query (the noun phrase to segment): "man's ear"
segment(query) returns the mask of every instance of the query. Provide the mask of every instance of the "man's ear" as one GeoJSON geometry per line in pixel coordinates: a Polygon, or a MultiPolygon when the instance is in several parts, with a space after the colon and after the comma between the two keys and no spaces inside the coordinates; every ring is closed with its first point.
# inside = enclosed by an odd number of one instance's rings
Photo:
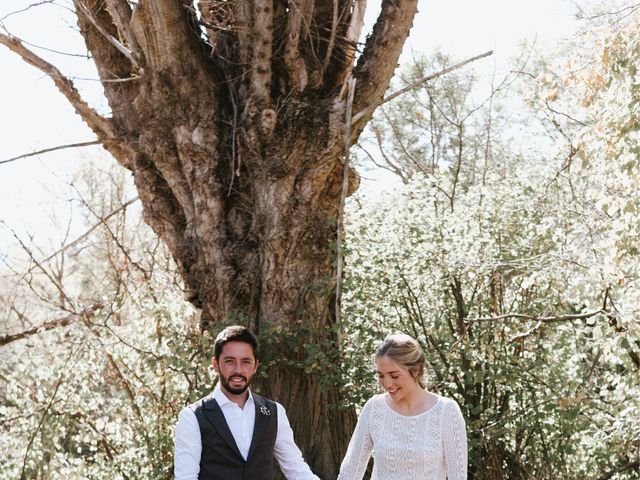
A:
{"type": "Polygon", "coordinates": [[[255,363],[254,373],[258,371],[257,370],[260,364],[259,359],[258,361],[256,358],[255,363]]]}
{"type": "Polygon", "coordinates": [[[218,363],[215,357],[213,357],[211,363],[213,369],[219,374],[218,363]]]}

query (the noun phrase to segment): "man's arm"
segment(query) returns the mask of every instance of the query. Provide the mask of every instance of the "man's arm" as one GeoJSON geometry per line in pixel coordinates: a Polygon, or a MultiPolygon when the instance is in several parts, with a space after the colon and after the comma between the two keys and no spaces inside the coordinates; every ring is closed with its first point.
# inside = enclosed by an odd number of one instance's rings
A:
{"type": "Polygon", "coordinates": [[[283,406],[277,403],[277,410],[278,427],[274,451],[274,455],[279,465],[287,480],[319,480],[319,478],[312,473],[309,467],[304,460],[301,452],[295,443],[293,433],[285,410],[283,406]]]}
{"type": "Polygon", "coordinates": [[[194,412],[188,408],[184,408],[180,413],[176,429],[174,441],[175,448],[174,457],[174,468],[175,480],[198,480],[200,459],[202,449],[200,429],[194,412]]]}

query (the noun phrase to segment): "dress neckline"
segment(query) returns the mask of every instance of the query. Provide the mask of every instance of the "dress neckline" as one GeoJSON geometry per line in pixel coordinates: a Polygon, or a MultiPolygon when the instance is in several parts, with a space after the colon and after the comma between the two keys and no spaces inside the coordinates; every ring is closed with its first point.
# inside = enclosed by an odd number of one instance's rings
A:
{"type": "Polygon", "coordinates": [[[400,417],[409,419],[412,418],[416,418],[427,414],[435,409],[439,404],[441,400],[441,396],[434,394],[436,397],[436,402],[429,408],[423,412],[415,415],[405,415],[400,413],[396,411],[388,404],[387,399],[385,394],[381,394],[382,402],[385,406],[389,410],[396,415],[400,417]]]}

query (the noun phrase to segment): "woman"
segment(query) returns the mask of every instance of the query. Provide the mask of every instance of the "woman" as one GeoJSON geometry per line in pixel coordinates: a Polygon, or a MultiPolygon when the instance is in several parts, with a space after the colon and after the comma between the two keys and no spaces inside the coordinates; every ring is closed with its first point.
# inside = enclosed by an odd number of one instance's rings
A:
{"type": "Polygon", "coordinates": [[[464,419],[456,402],[452,400],[427,391],[424,377],[425,355],[417,341],[404,333],[387,336],[378,348],[375,357],[378,381],[386,393],[373,396],[363,408],[338,475],[338,480],[361,480],[373,450],[374,456],[373,480],[467,480],[467,443],[464,419]]]}

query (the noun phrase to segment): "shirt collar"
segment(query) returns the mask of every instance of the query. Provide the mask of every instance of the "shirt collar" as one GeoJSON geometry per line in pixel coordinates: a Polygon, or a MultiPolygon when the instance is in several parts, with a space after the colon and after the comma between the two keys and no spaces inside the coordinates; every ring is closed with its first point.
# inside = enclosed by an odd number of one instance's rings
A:
{"type": "MultiPolygon", "coordinates": [[[[213,396],[216,401],[221,408],[225,405],[233,403],[222,391],[219,382],[214,389],[213,396]]],[[[252,393],[249,388],[248,390],[249,395],[246,404],[245,402],[245,407],[250,404],[252,405],[254,401],[252,393]]]]}

